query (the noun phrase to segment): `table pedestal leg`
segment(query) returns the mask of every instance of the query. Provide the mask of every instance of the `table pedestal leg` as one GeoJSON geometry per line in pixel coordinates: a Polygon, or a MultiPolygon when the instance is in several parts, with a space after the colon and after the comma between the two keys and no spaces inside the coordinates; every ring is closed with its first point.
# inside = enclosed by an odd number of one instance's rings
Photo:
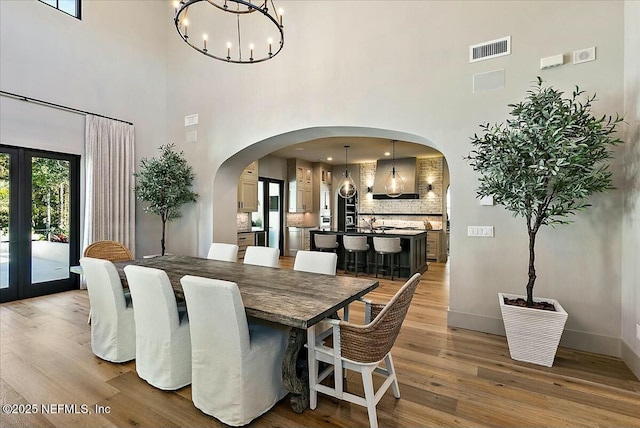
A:
{"type": "Polygon", "coordinates": [[[282,374],[285,388],[291,393],[290,402],[292,409],[297,413],[301,413],[309,407],[309,393],[308,370],[303,368],[299,376],[296,369],[296,363],[299,351],[302,349],[306,341],[306,331],[301,329],[291,327],[289,334],[288,345],[283,359],[282,374]]]}

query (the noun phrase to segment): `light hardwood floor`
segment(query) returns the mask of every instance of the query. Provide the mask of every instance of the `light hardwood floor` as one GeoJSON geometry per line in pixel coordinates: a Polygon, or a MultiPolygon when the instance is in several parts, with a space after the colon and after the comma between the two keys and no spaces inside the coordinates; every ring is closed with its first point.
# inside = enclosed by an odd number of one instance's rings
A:
{"type": "MultiPolygon", "coordinates": [[[[548,368],[511,361],[505,337],[446,327],[446,314],[448,299],[448,265],[433,263],[423,277],[392,353],[400,381],[401,399],[395,399],[389,390],[377,406],[380,427],[464,426],[555,427],[640,427],[640,383],[620,359],[564,349],[560,349],[553,368],[548,368]]],[[[87,323],[89,301],[86,291],[80,290],[0,305],[0,404],[36,405],[37,414],[0,414],[0,427],[174,427],[222,426],[219,422],[195,409],[190,400],[190,386],[173,393],[155,389],[137,377],[134,362],[114,364],[100,360],[92,354],[90,347],[90,327],[87,323]],[[110,412],[97,414],[96,405],[110,412]],[[47,408],[58,413],[41,414],[47,408]]],[[[367,409],[319,394],[318,409],[298,415],[290,410],[287,397],[266,414],[252,422],[249,426],[272,427],[345,427],[368,426],[367,409]]],[[[384,302],[397,291],[404,281],[381,280],[381,286],[368,297],[384,302]]],[[[347,385],[351,391],[362,390],[358,374],[350,374],[347,385]]],[[[282,258],[281,267],[291,269],[292,258],[282,258]]],[[[362,313],[353,308],[352,320],[361,319],[362,313]]]]}

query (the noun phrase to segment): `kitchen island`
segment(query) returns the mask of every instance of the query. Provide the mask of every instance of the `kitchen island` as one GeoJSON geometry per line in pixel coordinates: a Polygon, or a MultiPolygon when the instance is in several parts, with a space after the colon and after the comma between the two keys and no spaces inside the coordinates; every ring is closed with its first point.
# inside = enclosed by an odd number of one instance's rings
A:
{"type": "Polygon", "coordinates": [[[400,254],[400,277],[410,277],[417,272],[421,273],[428,269],[427,258],[427,242],[428,230],[418,229],[401,229],[397,228],[388,230],[384,228],[368,229],[370,228],[360,228],[355,231],[344,232],[332,229],[331,230],[311,231],[311,237],[310,241],[311,249],[315,251],[315,241],[314,236],[317,234],[323,234],[336,235],[339,246],[337,249],[338,259],[338,268],[344,267],[344,256],[343,235],[356,236],[366,236],[370,248],[367,256],[369,261],[369,272],[374,272],[375,258],[376,254],[374,250],[373,241],[373,237],[399,237],[401,241],[402,252],[400,254]]]}

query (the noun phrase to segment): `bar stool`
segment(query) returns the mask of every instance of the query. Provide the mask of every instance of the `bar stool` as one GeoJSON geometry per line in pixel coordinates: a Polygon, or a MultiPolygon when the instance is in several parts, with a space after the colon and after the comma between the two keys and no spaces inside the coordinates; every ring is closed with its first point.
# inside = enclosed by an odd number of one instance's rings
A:
{"type": "Polygon", "coordinates": [[[378,259],[382,258],[382,271],[385,272],[388,270],[384,268],[385,256],[390,255],[389,268],[392,282],[394,278],[394,269],[398,271],[398,276],[400,275],[399,256],[401,251],[400,238],[398,237],[373,237],[374,252],[376,252],[375,269],[377,279],[379,270],[378,259]]]}
{"type": "Polygon", "coordinates": [[[330,234],[332,235],[326,234],[314,234],[314,241],[316,249],[320,251],[328,251],[335,252],[335,251],[339,244],[338,244],[336,235],[330,234]]]}
{"type": "Polygon", "coordinates": [[[352,254],[354,259],[353,264],[355,268],[355,276],[358,277],[359,256],[360,252],[365,254],[365,259],[364,266],[365,272],[368,272],[368,253],[369,247],[366,236],[353,236],[345,235],[343,238],[343,246],[345,250],[344,259],[344,271],[347,273],[348,264],[350,261],[352,254]]]}

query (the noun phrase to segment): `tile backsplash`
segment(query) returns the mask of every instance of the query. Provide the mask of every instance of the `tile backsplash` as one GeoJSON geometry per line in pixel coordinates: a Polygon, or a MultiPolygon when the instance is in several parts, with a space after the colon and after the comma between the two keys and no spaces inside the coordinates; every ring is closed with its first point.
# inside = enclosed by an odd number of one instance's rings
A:
{"type": "Polygon", "coordinates": [[[238,231],[242,231],[251,230],[251,213],[237,213],[237,229],[238,231]]]}
{"type": "MultiPolygon", "coordinates": [[[[441,216],[422,216],[382,215],[374,215],[375,221],[373,224],[374,227],[384,226],[401,227],[412,227],[422,229],[427,227],[426,223],[431,224],[431,229],[439,230],[443,228],[443,220],[441,216]]],[[[361,227],[368,228],[372,216],[368,215],[363,215],[358,220],[358,225],[361,227]]]]}
{"type": "Polygon", "coordinates": [[[317,217],[312,216],[310,213],[286,213],[286,227],[309,227],[316,226],[317,217]]]}
{"type": "MultiPolygon", "coordinates": [[[[419,199],[376,200],[371,193],[366,193],[359,200],[359,211],[365,213],[393,213],[418,214],[422,213],[437,214],[442,214],[444,193],[443,176],[444,158],[440,157],[433,158],[417,158],[418,187],[419,199]],[[427,190],[430,183],[432,187],[432,191],[427,190]]],[[[372,186],[376,173],[376,162],[360,163],[360,182],[362,187],[372,186]]]]}

